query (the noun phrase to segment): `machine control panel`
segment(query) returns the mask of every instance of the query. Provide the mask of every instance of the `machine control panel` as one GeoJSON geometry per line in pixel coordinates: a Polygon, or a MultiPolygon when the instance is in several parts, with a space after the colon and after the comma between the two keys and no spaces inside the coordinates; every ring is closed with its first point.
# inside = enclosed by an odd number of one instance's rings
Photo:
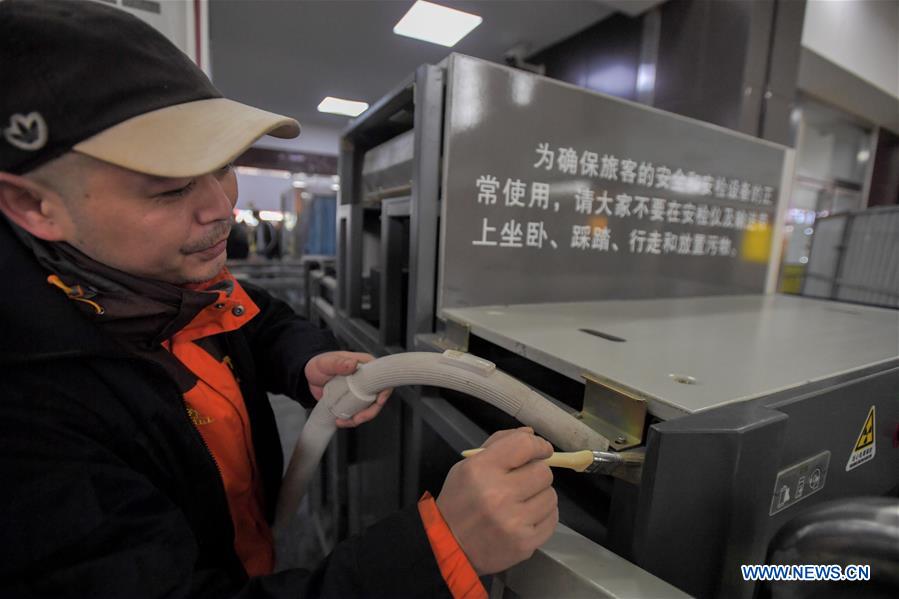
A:
{"type": "Polygon", "coordinates": [[[775,482],[769,514],[772,516],[823,489],[826,479],[830,458],[830,451],[824,451],[816,455],[780,471],[775,482]]]}

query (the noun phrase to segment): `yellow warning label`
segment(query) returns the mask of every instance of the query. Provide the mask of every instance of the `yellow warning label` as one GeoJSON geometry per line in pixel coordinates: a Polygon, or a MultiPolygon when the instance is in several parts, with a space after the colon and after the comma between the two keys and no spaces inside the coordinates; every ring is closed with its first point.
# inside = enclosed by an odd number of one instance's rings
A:
{"type": "Polygon", "coordinates": [[[870,410],[862,430],[855,446],[855,451],[858,451],[868,446],[873,445],[874,441],[874,428],[875,410],[873,406],[870,410]]]}
{"type": "Polygon", "coordinates": [[[875,406],[871,406],[866,419],[845,467],[847,472],[860,465],[873,459],[876,453],[876,440],[875,436],[876,422],[875,406]]]}

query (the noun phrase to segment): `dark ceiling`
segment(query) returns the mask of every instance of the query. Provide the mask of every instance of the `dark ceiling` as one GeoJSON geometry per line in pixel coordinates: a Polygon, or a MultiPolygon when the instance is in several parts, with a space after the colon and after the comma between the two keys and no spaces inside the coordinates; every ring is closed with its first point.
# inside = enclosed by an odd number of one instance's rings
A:
{"type": "Polygon", "coordinates": [[[480,15],[484,22],[452,49],[393,34],[392,28],[414,2],[410,0],[330,0],[308,1],[265,0],[212,0],[209,5],[211,67],[214,83],[230,98],[297,118],[301,123],[339,130],[348,122],[346,117],[317,113],[317,104],[329,95],[373,103],[407,77],[421,63],[436,63],[453,51],[501,62],[507,49],[525,43],[531,51],[538,51],[583,29],[613,13],[615,7],[630,11],[646,0],[552,0],[441,1],[442,4],[480,15]]]}

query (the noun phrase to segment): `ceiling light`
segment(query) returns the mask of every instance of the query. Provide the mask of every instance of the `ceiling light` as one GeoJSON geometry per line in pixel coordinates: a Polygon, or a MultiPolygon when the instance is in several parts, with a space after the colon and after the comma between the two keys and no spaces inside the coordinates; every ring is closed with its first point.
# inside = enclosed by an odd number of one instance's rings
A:
{"type": "Polygon", "coordinates": [[[264,176],[268,177],[290,179],[292,174],[289,171],[277,169],[268,169],[245,166],[238,166],[234,168],[238,175],[253,176],[264,176]]]}
{"type": "Polygon", "coordinates": [[[278,211],[267,211],[263,210],[259,212],[259,218],[262,220],[269,221],[280,222],[284,220],[284,214],[278,211]]]}
{"type": "Polygon", "coordinates": [[[237,214],[234,220],[238,223],[242,222],[247,224],[251,226],[256,226],[260,223],[255,217],[252,210],[237,210],[237,214]]]}
{"type": "Polygon", "coordinates": [[[364,102],[343,99],[328,96],[322,100],[318,107],[318,111],[328,113],[355,117],[362,113],[368,108],[369,104],[364,102]]]}
{"type": "Polygon", "coordinates": [[[393,30],[396,34],[426,41],[451,48],[482,22],[482,17],[422,0],[418,0],[400,20],[395,26],[393,30]]]}

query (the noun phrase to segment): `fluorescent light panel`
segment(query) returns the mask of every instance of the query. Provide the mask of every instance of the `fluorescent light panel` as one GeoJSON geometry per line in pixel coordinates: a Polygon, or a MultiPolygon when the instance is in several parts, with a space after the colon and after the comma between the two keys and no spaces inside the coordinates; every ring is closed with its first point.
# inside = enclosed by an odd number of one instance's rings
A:
{"type": "Polygon", "coordinates": [[[426,41],[451,48],[482,22],[482,17],[422,0],[418,0],[409,10],[396,25],[393,30],[396,34],[426,41]]]}
{"type": "Polygon", "coordinates": [[[318,111],[328,113],[355,117],[364,112],[369,107],[368,103],[337,98],[328,96],[322,100],[318,106],[318,111]]]}
{"type": "Polygon", "coordinates": [[[290,179],[291,175],[290,171],[275,169],[266,169],[244,166],[238,166],[234,169],[239,175],[254,176],[264,176],[268,177],[290,179]]]}

